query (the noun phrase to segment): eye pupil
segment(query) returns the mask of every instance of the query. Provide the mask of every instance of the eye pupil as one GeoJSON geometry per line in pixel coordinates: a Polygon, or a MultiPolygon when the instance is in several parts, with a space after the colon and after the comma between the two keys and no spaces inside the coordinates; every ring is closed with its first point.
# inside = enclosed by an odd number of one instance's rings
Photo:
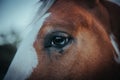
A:
{"type": "Polygon", "coordinates": [[[68,42],[68,38],[67,37],[57,36],[55,37],[54,37],[52,41],[52,45],[56,47],[64,47],[68,42]]]}

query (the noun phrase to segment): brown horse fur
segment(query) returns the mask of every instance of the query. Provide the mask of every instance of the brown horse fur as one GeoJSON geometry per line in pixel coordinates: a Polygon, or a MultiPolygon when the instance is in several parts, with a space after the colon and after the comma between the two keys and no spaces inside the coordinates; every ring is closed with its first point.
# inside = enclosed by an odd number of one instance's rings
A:
{"type": "Polygon", "coordinates": [[[47,11],[51,13],[51,15],[45,20],[44,24],[40,30],[36,40],[34,44],[38,57],[39,63],[31,75],[30,80],[120,80],[120,68],[119,63],[115,62],[114,57],[117,56],[115,51],[111,43],[110,37],[110,34],[114,34],[116,37],[116,39],[119,43],[120,39],[120,25],[119,20],[120,22],[120,15],[119,17],[120,11],[120,7],[110,2],[101,0],[102,1],[96,0],[56,0],[56,1],[52,7],[47,11]],[[59,50],[53,47],[46,48],[44,45],[45,38],[55,32],[64,32],[72,37],[72,39],[71,43],[66,46],[61,50],[59,50]]]}

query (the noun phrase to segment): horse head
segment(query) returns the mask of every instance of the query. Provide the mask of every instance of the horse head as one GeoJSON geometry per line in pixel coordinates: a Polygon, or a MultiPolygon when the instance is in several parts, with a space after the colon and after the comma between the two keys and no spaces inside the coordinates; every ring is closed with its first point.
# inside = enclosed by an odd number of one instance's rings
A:
{"type": "MultiPolygon", "coordinates": [[[[26,58],[27,59],[23,59],[22,57],[22,61],[28,61],[32,65],[27,65],[27,62],[26,63],[22,62],[20,65],[25,68],[23,69],[19,69],[23,71],[19,71],[18,73],[15,66],[13,70],[18,74],[16,79],[22,78],[20,79],[22,79],[26,78],[30,80],[99,80],[110,79],[115,80],[120,79],[119,75],[120,73],[119,59],[120,59],[119,45],[120,37],[120,27],[119,29],[120,23],[119,24],[120,19],[119,15],[120,11],[120,7],[117,5],[111,2],[104,0],[56,0],[52,6],[47,10],[47,17],[45,17],[41,24],[36,24],[42,28],[37,28],[38,31],[36,36],[33,40],[32,47],[33,45],[34,51],[35,52],[31,57],[30,55],[25,53],[30,51],[24,51],[27,49],[25,49],[18,54],[23,53],[26,58]],[[27,67],[31,69],[27,71],[26,72],[27,67]],[[28,77],[20,78],[24,76],[24,75],[28,77]],[[19,73],[23,73],[19,76],[18,77],[19,73]],[[23,66],[21,65],[26,65],[27,66],[23,66]],[[28,58],[29,55],[30,58],[28,58]]],[[[28,39],[32,34],[25,40],[27,41],[32,39],[28,39]]],[[[17,60],[16,62],[15,60],[14,66],[17,65],[17,60]]],[[[20,57],[21,56],[17,57],[16,56],[16,60],[20,57]]],[[[23,48],[28,47],[29,46],[23,46],[25,47],[23,48]]],[[[19,49],[21,50],[24,48],[19,49]]]]}

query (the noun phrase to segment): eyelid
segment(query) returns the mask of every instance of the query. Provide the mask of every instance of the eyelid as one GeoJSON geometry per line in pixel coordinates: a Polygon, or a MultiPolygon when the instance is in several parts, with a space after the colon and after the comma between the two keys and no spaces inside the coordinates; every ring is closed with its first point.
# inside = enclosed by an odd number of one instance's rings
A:
{"type": "Polygon", "coordinates": [[[62,36],[68,38],[68,42],[64,45],[67,45],[72,39],[72,38],[68,33],[60,31],[56,31],[58,32],[53,32],[47,35],[44,40],[44,46],[45,48],[49,48],[52,47],[51,42],[53,38],[53,37],[57,36],[61,36],[62,38],[62,36]]]}

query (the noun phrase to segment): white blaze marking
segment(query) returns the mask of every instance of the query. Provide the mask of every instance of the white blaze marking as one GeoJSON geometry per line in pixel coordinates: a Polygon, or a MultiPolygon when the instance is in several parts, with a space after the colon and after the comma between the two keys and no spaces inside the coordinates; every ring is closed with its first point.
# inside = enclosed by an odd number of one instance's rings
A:
{"type": "Polygon", "coordinates": [[[34,24],[30,25],[31,29],[29,33],[21,43],[19,48],[18,49],[18,50],[11,64],[5,77],[4,80],[24,80],[30,76],[34,68],[37,66],[38,62],[37,55],[33,46],[33,44],[35,40],[39,30],[40,30],[40,29],[42,25],[45,20],[45,18],[49,16],[51,14],[49,13],[48,13],[44,15],[39,21],[34,24]]]}
{"type": "Polygon", "coordinates": [[[120,52],[117,42],[115,41],[115,37],[112,33],[110,36],[111,42],[116,52],[118,57],[115,57],[116,62],[119,63],[120,63],[120,52]]]}

